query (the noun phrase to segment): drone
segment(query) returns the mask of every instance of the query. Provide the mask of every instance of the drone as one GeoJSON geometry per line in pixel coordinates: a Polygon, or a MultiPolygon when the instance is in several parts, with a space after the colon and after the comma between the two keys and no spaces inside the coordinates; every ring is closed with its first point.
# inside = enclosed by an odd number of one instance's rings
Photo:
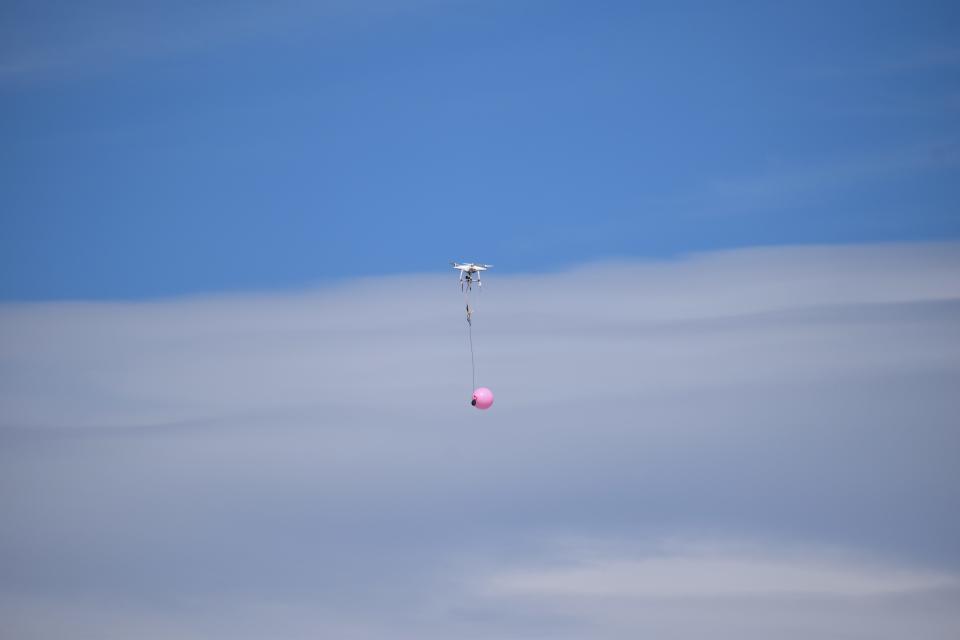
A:
{"type": "Polygon", "coordinates": [[[461,290],[471,291],[473,282],[476,281],[478,287],[482,287],[482,282],[480,278],[480,273],[492,267],[492,265],[469,263],[463,263],[451,262],[452,267],[460,271],[460,280],[461,290]]]}

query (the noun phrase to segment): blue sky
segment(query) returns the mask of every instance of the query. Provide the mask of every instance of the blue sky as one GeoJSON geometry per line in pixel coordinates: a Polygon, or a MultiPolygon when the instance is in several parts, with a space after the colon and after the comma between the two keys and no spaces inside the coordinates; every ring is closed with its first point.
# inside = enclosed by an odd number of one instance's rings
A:
{"type": "Polygon", "coordinates": [[[448,259],[480,259],[512,272],[536,271],[610,258],[659,258],[706,250],[757,245],[945,240],[960,236],[960,12],[954,3],[764,3],[382,2],[260,3],[174,3],[156,7],[101,2],[79,8],[59,3],[4,3],[0,31],[0,295],[7,300],[144,298],[207,292],[296,288],[378,271],[425,272],[443,269],[448,259]]]}

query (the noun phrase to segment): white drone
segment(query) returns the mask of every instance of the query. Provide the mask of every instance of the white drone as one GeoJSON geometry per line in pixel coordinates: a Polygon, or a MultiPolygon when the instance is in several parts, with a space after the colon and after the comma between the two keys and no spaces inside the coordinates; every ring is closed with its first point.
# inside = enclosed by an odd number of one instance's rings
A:
{"type": "Polygon", "coordinates": [[[468,291],[472,289],[472,284],[475,280],[478,286],[482,287],[482,283],[480,277],[480,273],[492,267],[493,265],[478,264],[472,263],[463,263],[451,262],[452,267],[460,271],[460,280],[461,290],[465,289],[468,291]]]}

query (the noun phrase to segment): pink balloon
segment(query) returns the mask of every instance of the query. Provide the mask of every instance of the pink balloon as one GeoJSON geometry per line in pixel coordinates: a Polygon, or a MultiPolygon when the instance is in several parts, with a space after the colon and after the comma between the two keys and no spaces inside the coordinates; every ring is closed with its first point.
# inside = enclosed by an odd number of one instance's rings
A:
{"type": "Polygon", "coordinates": [[[493,404],[494,398],[492,391],[485,387],[480,387],[475,390],[473,395],[471,404],[478,409],[485,410],[489,408],[493,404]]]}

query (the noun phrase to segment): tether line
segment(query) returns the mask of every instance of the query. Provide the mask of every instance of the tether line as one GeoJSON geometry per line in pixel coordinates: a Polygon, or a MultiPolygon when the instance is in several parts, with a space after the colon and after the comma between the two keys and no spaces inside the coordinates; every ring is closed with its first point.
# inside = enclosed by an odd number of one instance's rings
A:
{"type": "Polygon", "coordinates": [[[469,290],[465,290],[464,295],[466,318],[468,325],[468,333],[471,357],[471,365],[472,383],[471,394],[476,388],[476,369],[474,349],[472,338],[472,310],[470,306],[469,290]]]}
{"type": "Polygon", "coordinates": [[[476,369],[475,364],[474,351],[472,339],[472,324],[468,324],[468,333],[470,346],[471,358],[472,380],[472,387],[471,392],[476,389],[476,369]]]}

